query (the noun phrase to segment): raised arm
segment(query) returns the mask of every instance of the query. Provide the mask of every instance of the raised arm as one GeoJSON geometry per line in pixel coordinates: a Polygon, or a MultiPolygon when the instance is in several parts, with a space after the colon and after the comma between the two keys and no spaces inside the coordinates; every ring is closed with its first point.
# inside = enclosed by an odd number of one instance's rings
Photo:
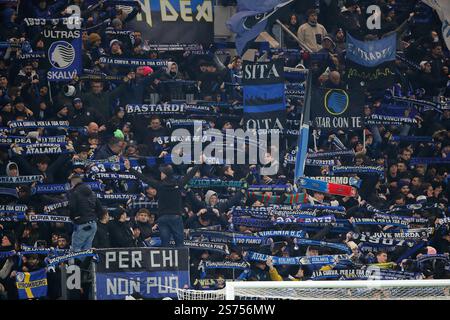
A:
{"type": "Polygon", "coordinates": [[[148,177],[143,174],[132,168],[131,169],[131,165],[128,159],[127,158],[124,162],[125,169],[130,173],[137,177],[140,180],[146,183],[155,188],[157,188],[160,186],[160,182],[155,179],[148,177]]]}

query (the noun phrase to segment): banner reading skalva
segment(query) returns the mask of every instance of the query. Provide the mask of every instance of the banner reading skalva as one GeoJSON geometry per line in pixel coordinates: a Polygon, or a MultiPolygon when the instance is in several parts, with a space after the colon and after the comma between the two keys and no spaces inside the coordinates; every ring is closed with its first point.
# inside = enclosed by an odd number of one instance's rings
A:
{"type": "Polygon", "coordinates": [[[244,88],[244,116],[246,129],[266,130],[270,132],[274,130],[281,130],[285,127],[286,117],[286,104],[284,82],[284,73],[282,60],[273,60],[272,62],[260,63],[244,62],[243,82],[244,88]]]}
{"type": "Polygon", "coordinates": [[[142,13],[138,14],[135,21],[130,22],[130,27],[134,30],[142,32],[143,38],[153,43],[162,44],[199,44],[208,45],[214,42],[214,34],[213,5],[212,0],[139,0],[142,9],[142,13]]]}
{"type": "Polygon", "coordinates": [[[45,29],[43,32],[44,42],[47,49],[47,79],[52,82],[65,81],[71,81],[76,76],[82,74],[82,49],[81,30],[55,29],[45,29]]]}
{"type": "Polygon", "coordinates": [[[362,113],[364,102],[364,97],[363,93],[357,90],[350,91],[343,89],[319,88],[316,87],[312,89],[311,118],[314,127],[326,129],[337,128],[345,129],[354,128],[362,128],[362,113]]]}

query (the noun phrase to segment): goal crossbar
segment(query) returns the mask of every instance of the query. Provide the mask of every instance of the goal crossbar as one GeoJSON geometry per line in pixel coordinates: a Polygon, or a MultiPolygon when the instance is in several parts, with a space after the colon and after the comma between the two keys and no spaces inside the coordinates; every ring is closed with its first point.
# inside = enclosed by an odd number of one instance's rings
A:
{"type": "Polygon", "coordinates": [[[284,289],[303,289],[307,290],[334,289],[380,289],[411,288],[450,289],[450,280],[355,280],[351,281],[248,281],[226,282],[225,295],[226,300],[234,300],[237,294],[239,294],[239,290],[246,290],[251,289],[265,291],[262,289],[273,289],[277,290],[284,289]]]}

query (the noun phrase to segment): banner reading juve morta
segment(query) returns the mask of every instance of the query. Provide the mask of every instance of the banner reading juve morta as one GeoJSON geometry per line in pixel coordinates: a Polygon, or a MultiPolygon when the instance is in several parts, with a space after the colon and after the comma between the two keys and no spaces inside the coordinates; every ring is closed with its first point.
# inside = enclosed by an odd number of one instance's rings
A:
{"type": "Polygon", "coordinates": [[[201,44],[208,45],[214,42],[213,4],[211,0],[139,0],[142,9],[142,13],[138,15],[136,21],[129,22],[131,29],[142,32],[142,37],[152,43],[163,44],[201,44]]]}
{"type": "Polygon", "coordinates": [[[82,47],[81,30],[55,29],[44,29],[43,34],[45,46],[47,49],[47,79],[52,82],[65,81],[71,81],[76,76],[82,74],[82,47]]]}
{"type": "Polygon", "coordinates": [[[360,41],[352,37],[348,33],[347,38],[347,50],[346,57],[347,61],[346,68],[346,76],[347,82],[351,87],[356,86],[365,86],[370,90],[382,89],[392,85],[395,81],[394,64],[396,57],[396,36],[395,34],[379,40],[371,41],[360,41]]]}
{"type": "Polygon", "coordinates": [[[361,91],[357,90],[334,89],[313,87],[312,90],[312,98],[310,115],[314,126],[318,128],[328,129],[342,128],[340,129],[357,128],[362,128],[362,113],[364,102],[365,102],[364,95],[361,91]]]}
{"type": "Polygon", "coordinates": [[[285,127],[286,117],[286,104],[284,82],[284,66],[282,60],[278,59],[271,62],[244,62],[243,70],[244,110],[244,116],[246,129],[251,129],[266,130],[269,132],[273,130],[281,130],[285,127]]]}
{"type": "Polygon", "coordinates": [[[95,282],[97,300],[106,300],[123,299],[127,296],[136,292],[141,294],[144,298],[153,298],[176,297],[176,288],[182,288],[190,285],[189,268],[189,249],[185,248],[122,248],[118,249],[100,249],[95,251],[99,257],[99,261],[96,265],[95,282]]]}

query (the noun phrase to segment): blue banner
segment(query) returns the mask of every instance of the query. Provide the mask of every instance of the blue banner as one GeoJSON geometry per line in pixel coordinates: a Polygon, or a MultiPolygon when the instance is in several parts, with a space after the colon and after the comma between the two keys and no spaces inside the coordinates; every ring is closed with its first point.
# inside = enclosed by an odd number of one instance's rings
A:
{"type": "Polygon", "coordinates": [[[110,300],[123,299],[127,296],[136,292],[141,294],[144,298],[160,298],[169,297],[176,298],[176,288],[182,288],[190,285],[189,262],[189,249],[185,248],[122,248],[118,249],[104,249],[96,250],[99,260],[95,276],[96,296],[96,300],[110,300]]]}
{"type": "Polygon", "coordinates": [[[18,290],[18,295],[19,299],[29,299],[43,297],[47,296],[47,274],[45,269],[43,269],[33,272],[18,272],[16,276],[16,286],[18,290]]]}
{"type": "Polygon", "coordinates": [[[347,34],[347,48],[346,59],[354,62],[362,66],[369,67],[374,67],[386,62],[393,61],[396,59],[396,36],[395,34],[376,41],[360,41],[354,38],[349,34],[347,34]]]}
{"type": "Polygon", "coordinates": [[[82,74],[82,47],[81,30],[74,30],[62,29],[58,30],[50,29],[45,29],[43,32],[45,47],[48,48],[47,55],[48,60],[47,79],[52,82],[67,81],[71,81],[75,77],[82,74]]]}

